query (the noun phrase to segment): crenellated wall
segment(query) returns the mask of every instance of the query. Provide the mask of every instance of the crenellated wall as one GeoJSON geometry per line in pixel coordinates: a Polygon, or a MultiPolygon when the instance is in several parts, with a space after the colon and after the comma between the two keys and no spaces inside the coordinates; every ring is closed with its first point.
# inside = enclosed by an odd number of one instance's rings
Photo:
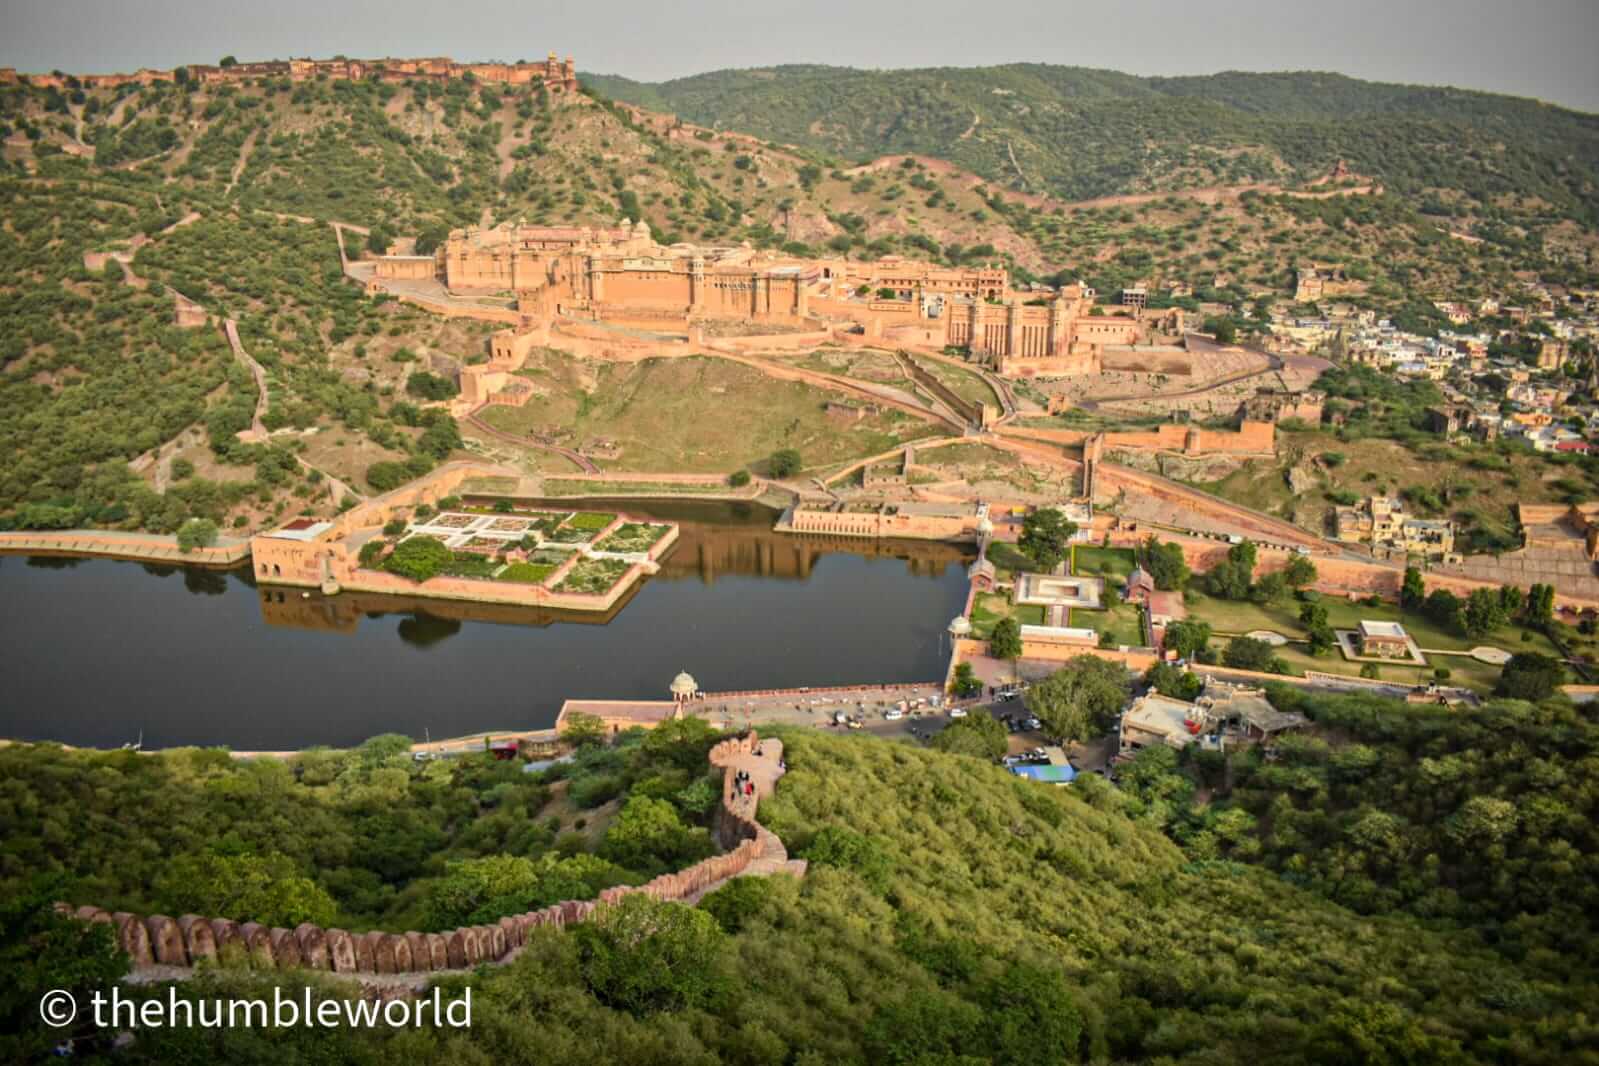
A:
{"type": "Polygon", "coordinates": [[[641,886],[618,886],[602,891],[596,900],[567,900],[489,924],[461,927],[444,932],[356,933],[304,923],[292,929],[195,915],[138,915],[58,902],[57,911],[84,921],[113,925],[118,945],[129,957],[135,970],[159,966],[188,968],[208,959],[233,957],[257,969],[307,969],[347,974],[402,974],[464,969],[482,963],[502,962],[525,943],[531,930],[543,926],[561,927],[589,920],[598,909],[638,892],[663,901],[693,900],[722,881],[748,871],[755,860],[767,858],[771,872],[780,868],[803,874],[803,864],[790,862],[781,840],[755,820],[758,798],[736,796],[734,764],[761,749],[754,731],[719,742],[709,751],[708,762],[724,770],[722,797],[713,825],[713,837],[725,851],[678,872],[664,874],[641,886]]]}

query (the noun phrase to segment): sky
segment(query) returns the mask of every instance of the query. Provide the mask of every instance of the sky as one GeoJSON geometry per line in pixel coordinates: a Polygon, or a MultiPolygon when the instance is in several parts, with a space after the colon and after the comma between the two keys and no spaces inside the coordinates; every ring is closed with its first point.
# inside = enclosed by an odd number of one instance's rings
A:
{"type": "Polygon", "coordinates": [[[243,60],[343,54],[361,57],[447,55],[459,60],[538,59],[551,50],[575,56],[579,70],[654,81],[723,68],[804,62],[877,68],[979,65],[1023,61],[1097,67],[1139,74],[1201,74],[1227,70],[1328,70],[1373,80],[1465,87],[1532,97],[1599,113],[1599,0],[1093,0],[900,0],[888,4],[859,0],[452,0],[206,0],[0,0],[0,65],[27,71],[109,72],[215,61],[230,53],[243,60]]]}

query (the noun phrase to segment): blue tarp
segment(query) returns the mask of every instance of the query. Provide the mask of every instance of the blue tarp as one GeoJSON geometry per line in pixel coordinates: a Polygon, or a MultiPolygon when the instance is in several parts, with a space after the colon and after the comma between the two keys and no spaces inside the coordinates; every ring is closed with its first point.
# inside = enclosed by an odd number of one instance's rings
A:
{"type": "Polygon", "coordinates": [[[1048,765],[1033,764],[1029,765],[1016,765],[1009,768],[1015,775],[1046,783],[1070,784],[1078,774],[1070,765],[1048,765]]]}

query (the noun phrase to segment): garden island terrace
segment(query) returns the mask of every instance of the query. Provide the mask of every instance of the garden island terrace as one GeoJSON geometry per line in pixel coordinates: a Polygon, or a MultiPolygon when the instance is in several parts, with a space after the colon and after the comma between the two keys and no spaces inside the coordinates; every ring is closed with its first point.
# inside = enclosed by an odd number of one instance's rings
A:
{"type": "Polygon", "coordinates": [[[680,530],[675,523],[635,520],[621,513],[530,506],[505,497],[485,504],[479,496],[463,501],[455,492],[468,479],[505,473],[482,463],[451,463],[413,483],[360,504],[330,521],[301,518],[251,539],[252,564],[261,583],[318,588],[329,594],[345,590],[600,612],[613,608],[638,582],[659,569],[659,561],[676,542],[680,530]]]}

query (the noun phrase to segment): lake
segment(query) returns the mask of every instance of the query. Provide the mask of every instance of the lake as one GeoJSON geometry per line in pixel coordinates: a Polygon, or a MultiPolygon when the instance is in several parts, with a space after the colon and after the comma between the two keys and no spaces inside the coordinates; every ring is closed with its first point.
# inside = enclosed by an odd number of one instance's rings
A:
{"type": "Polygon", "coordinates": [[[482,731],[548,727],[565,698],[665,699],[671,678],[687,669],[705,691],[933,680],[942,677],[948,649],[944,629],[965,603],[967,552],[954,545],[799,537],[771,532],[776,513],[759,505],[627,500],[609,506],[680,523],[681,537],[656,574],[607,616],[348,593],[329,598],[256,582],[249,567],[223,572],[107,560],[12,556],[0,559],[0,635],[7,657],[0,683],[0,736],[107,747],[142,738],[147,746],[222,745],[238,750],[283,750],[319,744],[345,746],[386,731],[438,738],[482,731]]]}

